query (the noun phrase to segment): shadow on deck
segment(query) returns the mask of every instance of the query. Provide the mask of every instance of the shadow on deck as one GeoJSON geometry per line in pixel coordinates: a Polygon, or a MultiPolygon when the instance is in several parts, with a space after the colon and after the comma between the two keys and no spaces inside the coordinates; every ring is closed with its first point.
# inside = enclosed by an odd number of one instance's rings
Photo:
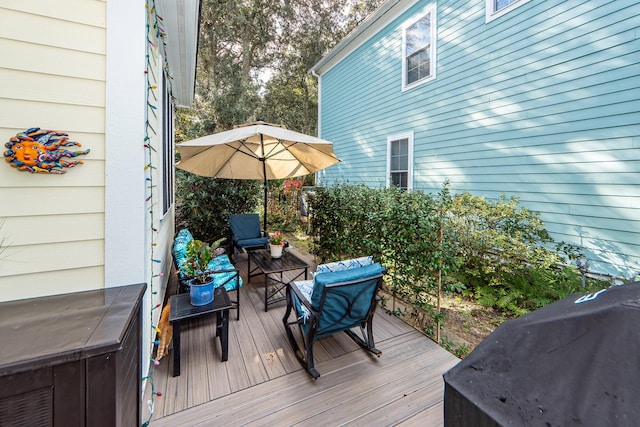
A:
{"type": "MultiPolygon", "coordinates": [[[[444,384],[442,375],[460,360],[405,323],[377,308],[373,329],[376,345],[383,353],[380,359],[363,350],[344,334],[321,339],[314,345],[316,366],[322,376],[316,381],[304,370],[292,352],[282,323],[286,302],[282,301],[270,306],[268,312],[264,312],[264,288],[262,276],[254,278],[250,284],[247,279],[247,255],[239,255],[238,265],[245,285],[241,288],[241,312],[239,322],[232,310],[229,334],[229,361],[220,362],[220,340],[214,340],[215,326],[214,316],[194,320],[182,327],[181,375],[173,378],[171,352],[153,370],[154,389],[163,395],[154,397],[154,408],[151,426],[266,425],[392,425],[441,426],[443,422],[443,406],[444,384]]],[[[148,419],[151,388],[148,384],[143,399],[143,420],[148,419]]],[[[313,259],[306,258],[313,268],[313,259]]]]}

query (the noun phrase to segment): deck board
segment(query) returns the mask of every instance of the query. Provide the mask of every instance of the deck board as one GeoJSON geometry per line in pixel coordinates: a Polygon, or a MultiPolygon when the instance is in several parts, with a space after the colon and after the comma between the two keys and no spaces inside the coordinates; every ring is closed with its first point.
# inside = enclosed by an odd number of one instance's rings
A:
{"type": "MultiPolygon", "coordinates": [[[[376,345],[384,354],[379,358],[363,350],[343,333],[319,340],[314,347],[316,366],[322,377],[314,381],[304,370],[290,348],[282,322],[286,306],[284,301],[272,305],[264,312],[264,282],[261,277],[254,277],[251,284],[246,279],[246,255],[240,254],[238,266],[243,277],[240,321],[232,310],[229,334],[229,361],[220,362],[220,342],[215,338],[215,316],[204,317],[185,322],[181,333],[183,353],[180,377],[172,377],[172,352],[153,368],[154,389],[163,396],[154,398],[154,409],[150,424],[154,426],[265,425],[422,425],[437,426],[443,423],[443,374],[459,360],[419,332],[379,308],[374,318],[374,334],[376,345]]],[[[150,387],[146,387],[144,402],[150,401],[150,387]]],[[[143,417],[147,420],[149,412],[147,405],[143,405],[143,417]]]]}

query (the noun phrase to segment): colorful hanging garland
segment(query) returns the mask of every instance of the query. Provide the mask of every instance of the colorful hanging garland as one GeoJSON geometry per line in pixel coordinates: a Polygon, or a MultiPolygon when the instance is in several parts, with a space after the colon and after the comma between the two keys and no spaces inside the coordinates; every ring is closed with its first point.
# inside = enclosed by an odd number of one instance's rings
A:
{"type": "MultiPolygon", "coordinates": [[[[156,279],[164,276],[162,272],[155,272],[161,264],[161,260],[156,258],[155,250],[158,230],[156,226],[156,220],[154,204],[154,190],[157,186],[154,181],[154,172],[153,157],[157,150],[153,144],[153,139],[157,134],[150,121],[150,113],[157,119],[156,111],[158,107],[154,104],[158,101],[157,91],[159,87],[155,84],[158,79],[154,72],[155,67],[152,61],[153,49],[158,49],[154,41],[162,41],[162,46],[164,62],[164,70],[168,81],[170,98],[174,100],[172,85],[166,53],[166,33],[161,26],[162,18],[157,15],[155,1],[149,0],[145,6],[147,10],[147,25],[146,66],[144,72],[146,78],[147,88],[146,99],[147,107],[145,115],[145,134],[143,143],[145,150],[146,160],[145,171],[148,193],[145,200],[148,209],[152,232],[151,249],[151,259],[150,259],[152,275],[150,282],[150,288],[152,301],[150,314],[151,320],[152,336],[154,337],[162,332],[160,325],[154,325],[154,312],[161,308],[161,304],[153,304],[153,297],[158,293],[155,287],[156,279]]],[[[149,414],[147,420],[141,425],[145,427],[149,425],[154,412],[155,398],[163,396],[160,392],[156,392],[153,377],[153,367],[158,366],[160,362],[152,357],[150,361],[152,362],[148,375],[141,378],[148,381],[151,388],[151,398],[148,402],[149,414]]],[[[160,341],[155,340],[154,344],[159,345],[160,341]]]]}
{"type": "Polygon", "coordinates": [[[67,133],[45,130],[35,127],[21,132],[10,138],[9,142],[4,144],[7,149],[4,153],[5,160],[12,166],[19,170],[34,173],[64,174],[67,168],[73,167],[79,164],[83,164],[83,160],[68,160],[66,159],[88,154],[90,149],[79,151],[70,151],[62,147],[81,146],[78,142],[70,141],[67,133]]]}

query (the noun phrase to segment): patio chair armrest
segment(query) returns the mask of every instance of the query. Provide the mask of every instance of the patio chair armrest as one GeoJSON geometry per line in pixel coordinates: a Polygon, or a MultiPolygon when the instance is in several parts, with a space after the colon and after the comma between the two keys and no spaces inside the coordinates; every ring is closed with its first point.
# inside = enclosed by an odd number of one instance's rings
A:
{"type": "Polygon", "coordinates": [[[226,269],[222,270],[214,270],[210,272],[210,276],[214,277],[214,282],[216,287],[223,286],[229,291],[231,289],[237,289],[242,286],[242,282],[240,277],[240,273],[238,269],[226,269]],[[216,280],[215,276],[222,276],[218,278],[221,280],[216,280]],[[231,288],[227,287],[231,285],[231,288]],[[231,284],[235,282],[232,286],[231,284]]]}
{"type": "Polygon", "coordinates": [[[287,287],[295,294],[299,302],[307,308],[312,314],[317,312],[313,308],[310,301],[309,302],[306,298],[295,284],[295,282],[289,282],[288,284],[287,282],[287,287]]]}
{"type": "MultiPolygon", "coordinates": [[[[208,270],[205,272],[209,275],[221,274],[226,273],[235,273],[239,275],[240,274],[239,269],[223,269],[219,270],[208,270]]],[[[182,277],[181,276],[180,280],[185,281],[187,281],[194,278],[194,276],[190,276],[186,275],[182,277]]]]}
{"type": "MultiPolygon", "coordinates": [[[[227,273],[234,273],[238,274],[240,273],[238,269],[224,269],[220,270],[207,270],[206,273],[208,275],[213,275],[227,273]]],[[[191,276],[186,275],[183,277],[179,280],[186,281],[193,279],[196,276],[191,276]]]]}
{"type": "Polygon", "coordinates": [[[210,270],[209,273],[212,274],[219,274],[232,272],[239,273],[239,270],[237,269],[223,269],[221,270],[210,270]]]}

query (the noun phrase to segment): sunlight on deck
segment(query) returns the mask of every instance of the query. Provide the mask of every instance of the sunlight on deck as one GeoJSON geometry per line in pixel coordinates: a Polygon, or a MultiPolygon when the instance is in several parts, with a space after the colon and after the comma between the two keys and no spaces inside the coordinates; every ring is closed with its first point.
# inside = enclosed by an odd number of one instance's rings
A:
{"type": "MultiPolygon", "coordinates": [[[[192,320],[182,327],[181,376],[172,377],[172,350],[153,371],[154,389],[163,395],[154,397],[154,410],[150,426],[223,425],[405,425],[440,426],[443,422],[443,374],[458,362],[457,358],[408,325],[378,308],[373,329],[376,345],[384,354],[379,358],[363,350],[343,333],[319,340],[314,347],[317,370],[322,374],[318,380],[313,380],[296,359],[288,343],[282,321],[286,305],[285,301],[274,304],[265,313],[263,280],[260,276],[248,284],[246,255],[240,255],[238,267],[243,277],[240,320],[235,320],[235,312],[231,313],[229,336],[229,361],[220,362],[220,341],[215,339],[215,316],[192,320]]],[[[143,420],[149,419],[148,403],[151,387],[147,387],[143,401],[143,420]]]]}

